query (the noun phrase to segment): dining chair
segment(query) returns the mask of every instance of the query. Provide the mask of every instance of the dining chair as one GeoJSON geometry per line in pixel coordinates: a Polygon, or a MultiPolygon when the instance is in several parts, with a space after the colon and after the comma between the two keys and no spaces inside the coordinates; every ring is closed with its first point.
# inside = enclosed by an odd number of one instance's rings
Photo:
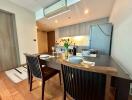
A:
{"type": "Polygon", "coordinates": [[[30,86],[30,91],[32,91],[32,84],[33,76],[38,78],[42,80],[42,100],[44,100],[44,93],[45,81],[46,81],[51,78],[58,73],[59,73],[61,72],[57,70],[46,66],[42,64],[40,60],[39,55],[36,55],[24,54],[26,56],[26,60],[28,69],[28,78],[30,86]]]}
{"type": "Polygon", "coordinates": [[[63,64],[61,65],[63,78],[64,88],[64,100],[66,100],[66,94],[70,95],[70,97],[71,97],[75,100],[105,100],[105,91],[106,75],[104,74],[97,73],[93,72],[89,72],[81,69],[70,67],[72,66],[68,66],[63,64]]]}

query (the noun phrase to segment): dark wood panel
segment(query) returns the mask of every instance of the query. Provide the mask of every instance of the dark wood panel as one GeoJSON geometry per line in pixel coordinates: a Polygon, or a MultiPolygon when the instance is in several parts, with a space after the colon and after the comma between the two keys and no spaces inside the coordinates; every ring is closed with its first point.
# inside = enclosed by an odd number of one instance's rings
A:
{"type": "Polygon", "coordinates": [[[48,52],[51,53],[52,51],[52,46],[56,45],[55,44],[55,31],[50,31],[52,32],[47,32],[48,42],[48,52]]]}
{"type": "Polygon", "coordinates": [[[114,87],[116,89],[115,94],[115,100],[128,100],[129,95],[130,83],[131,81],[127,79],[120,78],[116,77],[112,77],[112,84],[111,82],[112,87],[114,87]]]}
{"type": "Polygon", "coordinates": [[[97,73],[91,72],[86,71],[70,67],[71,66],[62,65],[62,70],[64,82],[64,90],[68,93],[76,100],[110,100],[108,99],[109,97],[109,93],[110,95],[108,88],[109,86],[107,85],[110,85],[110,81],[106,80],[106,77],[108,77],[104,74],[97,73]],[[105,95],[105,84],[107,84],[106,87],[107,88],[106,91],[107,91],[106,95],[106,99],[104,99],[105,95]]]}

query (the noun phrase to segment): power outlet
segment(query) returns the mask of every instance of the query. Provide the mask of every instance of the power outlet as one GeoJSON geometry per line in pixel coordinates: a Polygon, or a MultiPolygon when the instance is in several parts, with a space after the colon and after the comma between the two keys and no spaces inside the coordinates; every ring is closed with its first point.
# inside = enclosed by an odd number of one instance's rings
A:
{"type": "Polygon", "coordinates": [[[132,95],[132,82],[130,85],[130,95],[132,95]]]}

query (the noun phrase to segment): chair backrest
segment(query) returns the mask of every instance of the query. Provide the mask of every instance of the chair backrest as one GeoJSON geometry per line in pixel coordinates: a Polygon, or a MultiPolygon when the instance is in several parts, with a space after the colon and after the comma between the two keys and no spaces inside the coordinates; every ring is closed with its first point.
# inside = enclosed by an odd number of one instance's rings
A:
{"type": "Polygon", "coordinates": [[[104,74],[95,73],[93,72],[89,72],[87,71],[74,68],[64,65],[62,65],[62,70],[64,85],[64,90],[72,97],[76,100],[104,100],[105,95],[105,91],[106,75],[104,74]]]}
{"type": "Polygon", "coordinates": [[[40,78],[41,78],[41,74],[42,75],[39,61],[39,56],[37,55],[24,54],[26,57],[26,61],[30,71],[35,77],[40,78]]]}

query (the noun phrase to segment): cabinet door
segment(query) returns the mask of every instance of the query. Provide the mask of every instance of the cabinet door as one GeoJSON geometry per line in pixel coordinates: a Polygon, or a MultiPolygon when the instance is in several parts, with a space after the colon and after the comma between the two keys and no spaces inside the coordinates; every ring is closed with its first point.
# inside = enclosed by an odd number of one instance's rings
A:
{"type": "Polygon", "coordinates": [[[64,27],[64,37],[70,37],[70,35],[69,26],[65,26],[67,27],[64,27]]]}
{"type": "Polygon", "coordinates": [[[56,29],[55,32],[55,41],[57,41],[58,40],[60,36],[59,35],[59,29],[56,29]]]}
{"type": "Polygon", "coordinates": [[[58,29],[59,39],[62,35],[61,34],[61,28],[58,29]]]}
{"type": "Polygon", "coordinates": [[[64,29],[63,28],[59,28],[59,38],[63,37],[64,35],[64,29]]]}
{"type": "Polygon", "coordinates": [[[80,26],[79,29],[80,27],[79,31],[80,29],[80,34],[78,35],[88,35],[86,31],[86,23],[82,23],[78,25],[80,26]]]}
{"type": "Polygon", "coordinates": [[[63,28],[59,28],[59,35],[60,39],[62,37],[67,37],[71,36],[70,33],[69,27],[61,27],[63,28]]]}
{"type": "Polygon", "coordinates": [[[74,36],[79,36],[80,34],[79,24],[75,24],[77,25],[74,25],[74,36]]]}
{"type": "Polygon", "coordinates": [[[70,36],[74,36],[75,34],[74,24],[73,26],[72,24],[69,28],[69,30],[70,36]]]}
{"type": "Polygon", "coordinates": [[[85,23],[85,32],[86,30],[85,34],[88,35],[90,35],[90,29],[91,31],[90,27],[90,23],[85,23]]]}
{"type": "Polygon", "coordinates": [[[64,30],[66,30],[64,26],[62,29],[63,34],[62,32],[63,36],[64,38],[65,36],[66,31],[64,30]]]}

